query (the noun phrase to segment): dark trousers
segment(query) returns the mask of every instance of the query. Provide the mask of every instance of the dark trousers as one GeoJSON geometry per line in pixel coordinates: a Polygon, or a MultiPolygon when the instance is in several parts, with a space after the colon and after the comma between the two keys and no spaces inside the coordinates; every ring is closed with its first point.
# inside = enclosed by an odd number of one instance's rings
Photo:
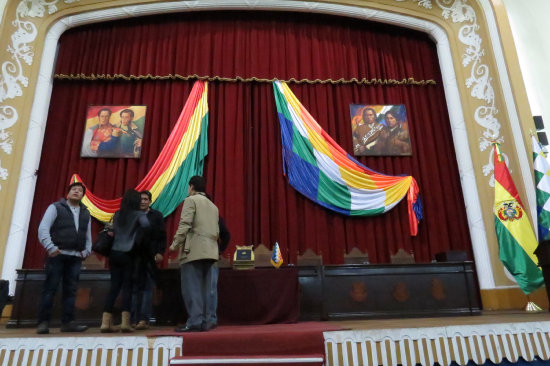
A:
{"type": "Polygon", "coordinates": [[[207,289],[210,299],[207,303],[205,318],[206,325],[217,325],[218,322],[217,313],[218,296],[217,287],[219,272],[218,262],[215,262],[212,266],[210,270],[210,281],[208,289],[207,289]]]}
{"type": "Polygon", "coordinates": [[[62,323],[66,324],[74,320],[74,310],[78,283],[82,261],[80,257],[60,254],[54,257],[48,257],[46,265],[46,278],[43,289],[41,302],[38,315],[38,322],[50,321],[52,309],[53,300],[59,284],[62,280],[62,323]]]}
{"type": "Polygon", "coordinates": [[[111,276],[110,289],[107,295],[104,307],[104,312],[112,312],[116,298],[122,289],[122,311],[131,311],[132,291],[132,279],[134,263],[134,256],[129,252],[122,252],[113,250],[109,258],[109,264],[111,276]]]}
{"type": "Polygon", "coordinates": [[[142,320],[149,323],[150,321],[152,310],[152,303],[154,283],[152,272],[155,271],[142,259],[135,260],[134,277],[132,295],[132,306],[131,317],[133,323],[137,323],[142,320]]]}

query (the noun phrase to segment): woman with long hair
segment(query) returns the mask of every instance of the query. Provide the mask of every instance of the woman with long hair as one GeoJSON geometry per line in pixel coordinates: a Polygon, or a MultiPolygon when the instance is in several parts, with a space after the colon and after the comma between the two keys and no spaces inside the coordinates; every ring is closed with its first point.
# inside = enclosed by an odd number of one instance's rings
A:
{"type": "Polygon", "coordinates": [[[122,290],[122,320],[120,328],[121,332],[132,332],[133,330],[130,324],[130,319],[132,288],[132,279],[134,267],[136,249],[150,225],[145,212],[140,210],[140,201],[141,197],[140,193],[133,189],[125,191],[122,200],[120,210],[115,213],[113,223],[114,240],[112,249],[109,259],[109,265],[111,276],[110,289],[105,302],[103,315],[102,316],[101,332],[106,333],[115,331],[112,327],[112,312],[115,301],[120,291],[122,290]]]}

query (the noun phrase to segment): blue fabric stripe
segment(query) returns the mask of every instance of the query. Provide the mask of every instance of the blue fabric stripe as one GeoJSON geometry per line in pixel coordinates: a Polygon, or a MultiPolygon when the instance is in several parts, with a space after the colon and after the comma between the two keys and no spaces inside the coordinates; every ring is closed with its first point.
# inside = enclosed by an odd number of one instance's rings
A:
{"type": "Polygon", "coordinates": [[[290,162],[286,167],[286,169],[290,185],[295,189],[311,200],[322,206],[339,213],[347,215],[350,215],[350,211],[323,201],[318,200],[319,175],[320,173],[319,169],[301,158],[299,155],[287,149],[286,148],[284,153],[287,157],[286,161],[290,162]]]}
{"type": "Polygon", "coordinates": [[[317,202],[319,178],[319,169],[301,158],[296,153],[289,151],[285,148],[285,154],[289,159],[287,160],[288,164],[286,168],[289,182],[294,188],[310,199],[317,202]]]}
{"type": "Polygon", "coordinates": [[[292,151],[293,143],[292,145],[293,137],[293,125],[292,121],[288,120],[282,113],[278,113],[278,115],[281,127],[281,135],[282,143],[283,147],[292,151]]]}

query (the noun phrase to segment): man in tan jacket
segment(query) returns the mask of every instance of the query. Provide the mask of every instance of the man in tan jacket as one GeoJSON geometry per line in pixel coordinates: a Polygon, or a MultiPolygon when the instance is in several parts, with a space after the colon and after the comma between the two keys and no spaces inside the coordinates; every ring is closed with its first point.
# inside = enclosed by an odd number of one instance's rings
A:
{"type": "Polygon", "coordinates": [[[205,193],[205,179],[200,176],[194,176],[189,180],[188,194],[189,196],[185,199],[178,228],[171,246],[171,250],[179,250],[179,260],[181,267],[181,284],[182,294],[188,315],[186,326],[175,328],[175,332],[193,332],[212,329],[216,327],[216,314],[209,314],[208,309],[214,308],[209,303],[213,297],[207,295],[212,291],[218,291],[211,287],[214,266],[219,258],[217,239],[219,235],[218,219],[218,209],[207,197],[205,193]]]}

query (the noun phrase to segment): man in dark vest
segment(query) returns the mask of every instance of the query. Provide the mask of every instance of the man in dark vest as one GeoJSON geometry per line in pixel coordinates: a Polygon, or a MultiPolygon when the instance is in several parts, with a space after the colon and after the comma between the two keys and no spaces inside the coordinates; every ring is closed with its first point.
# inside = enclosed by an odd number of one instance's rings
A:
{"type": "Polygon", "coordinates": [[[48,207],[39,226],[38,233],[40,242],[44,247],[48,254],[45,271],[46,275],[38,317],[37,334],[48,334],[53,300],[55,294],[60,281],[63,283],[62,296],[62,319],[61,332],[81,332],[87,330],[87,326],[74,323],[74,312],[77,288],[82,261],[91,253],[91,217],[89,211],[81,202],[86,190],[82,183],[75,182],[68,187],[66,199],[62,198],[48,207]]]}

